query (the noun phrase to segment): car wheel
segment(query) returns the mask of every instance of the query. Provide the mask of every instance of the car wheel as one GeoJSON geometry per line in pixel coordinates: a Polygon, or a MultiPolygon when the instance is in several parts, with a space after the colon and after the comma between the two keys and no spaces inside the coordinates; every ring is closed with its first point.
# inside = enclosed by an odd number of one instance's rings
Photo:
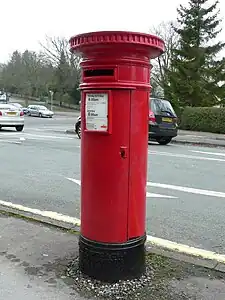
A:
{"type": "Polygon", "coordinates": [[[29,116],[31,116],[31,112],[28,111],[26,114],[29,116]]]}
{"type": "Polygon", "coordinates": [[[22,125],[18,125],[20,126],[16,126],[16,131],[21,132],[23,130],[24,126],[22,125]]]}
{"type": "Polygon", "coordinates": [[[42,118],[44,116],[40,113],[39,112],[39,117],[42,118]]]}
{"type": "Polygon", "coordinates": [[[160,138],[156,140],[160,145],[166,145],[171,142],[172,138],[160,138]]]}
{"type": "Polygon", "coordinates": [[[81,123],[78,123],[76,126],[76,130],[75,130],[77,134],[79,139],[81,139],[81,123]]]}

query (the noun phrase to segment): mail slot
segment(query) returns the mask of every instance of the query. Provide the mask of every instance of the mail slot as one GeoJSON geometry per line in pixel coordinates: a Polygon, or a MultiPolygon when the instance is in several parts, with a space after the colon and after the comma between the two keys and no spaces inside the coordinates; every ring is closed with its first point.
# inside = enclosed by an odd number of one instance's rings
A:
{"type": "Polygon", "coordinates": [[[92,69],[88,70],[85,70],[84,72],[84,76],[87,77],[105,76],[113,76],[114,74],[114,70],[112,69],[92,69]]]}

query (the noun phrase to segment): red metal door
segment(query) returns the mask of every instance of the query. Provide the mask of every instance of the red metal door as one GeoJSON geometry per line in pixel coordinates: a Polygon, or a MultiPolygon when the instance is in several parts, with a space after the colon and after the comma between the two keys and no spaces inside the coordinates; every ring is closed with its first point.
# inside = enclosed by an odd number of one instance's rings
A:
{"type": "Polygon", "coordinates": [[[145,235],[146,206],[146,186],[147,174],[148,140],[148,123],[149,101],[149,92],[144,89],[140,89],[132,91],[131,102],[131,114],[130,137],[130,155],[129,178],[129,195],[128,218],[128,240],[136,238],[145,235]]]}
{"type": "MultiPolygon", "coordinates": [[[[128,213],[129,181],[129,161],[130,128],[131,90],[116,89],[118,90],[111,90],[111,96],[109,100],[110,113],[108,117],[111,128],[111,133],[107,134],[96,132],[92,132],[84,131],[81,141],[82,152],[81,179],[82,184],[81,191],[82,195],[81,212],[82,221],[81,234],[90,240],[108,243],[122,243],[127,241],[128,233],[128,213]]],[[[82,126],[85,128],[85,110],[83,106],[82,126]]],[[[85,105],[85,91],[83,95],[82,105],[85,105]]],[[[93,93],[99,93],[96,89],[93,93]]]]}

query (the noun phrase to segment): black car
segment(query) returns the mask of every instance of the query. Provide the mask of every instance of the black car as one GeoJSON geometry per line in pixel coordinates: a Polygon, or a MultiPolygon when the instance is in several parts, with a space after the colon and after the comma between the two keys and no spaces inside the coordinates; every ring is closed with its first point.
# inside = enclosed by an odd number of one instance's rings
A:
{"type": "Polygon", "coordinates": [[[169,144],[172,139],[172,138],[177,136],[178,127],[177,124],[177,117],[175,112],[170,102],[167,100],[156,98],[151,98],[150,100],[149,123],[149,140],[158,142],[159,144],[164,145],[169,144]]]}
{"type": "MultiPolygon", "coordinates": [[[[168,100],[166,100],[155,98],[150,98],[149,125],[149,140],[153,141],[157,141],[159,144],[164,145],[168,144],[172,139],[173,137],[177,136],[177,117],[175,112],[172,106],[168,100]]],[[[80,139],[81,137],[81,116],[79,116],[76,121],[74,130],[80,139]]]]}
{"type": "Polygon", "coordinates": [[[80,115],[77,119],[76,123],[75,124],[75,128],[74,128],[77,135],[78,135],[79,139],[81,138],[81,117],[80,115]]]}

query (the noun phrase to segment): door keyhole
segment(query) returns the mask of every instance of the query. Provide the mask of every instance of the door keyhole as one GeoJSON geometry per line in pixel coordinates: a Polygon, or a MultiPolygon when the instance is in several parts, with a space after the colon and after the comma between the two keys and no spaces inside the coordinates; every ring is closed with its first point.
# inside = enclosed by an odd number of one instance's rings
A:
{"type": "Polygon", "coordinates": [[[120,154],[121,158],[125,159],[126,157],[127,159],[127,147],[125,147],[121,146],[120,149],[120,154]]]}

